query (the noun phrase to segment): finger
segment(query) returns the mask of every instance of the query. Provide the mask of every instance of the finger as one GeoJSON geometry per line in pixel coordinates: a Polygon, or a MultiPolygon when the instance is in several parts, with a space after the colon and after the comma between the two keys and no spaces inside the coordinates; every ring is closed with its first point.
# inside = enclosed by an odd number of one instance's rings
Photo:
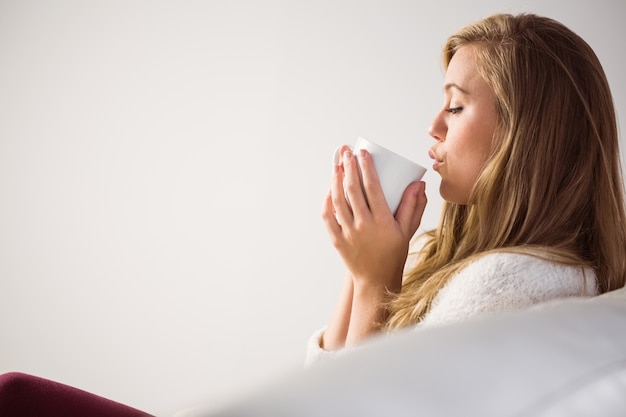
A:
{"type": "Polygon", "coordinates": [[[333,161],[335,165],[344,166],[344,156],[345,152],[352,152],[352,148],[349,146],[344,144],[337,148],[334,155],[333,160],[333,161]]]}
{"type": "Polygon", "coordinates": [[[332,201],[332,191],[329,191],[324,199],[322,210],[322,218],[329,234],[334,244],[336,243],[339,237],[342,233],[342,229],[340,224],[338,221],[332,201]]]}
{"type": "Polygon", "coordinates": [[[403,233],[407,236],[412,236],[416,231],[420,224],[427,202],[427,198],[425,192],[425,183],[422,181],[418,181],[410,184],[404,192],[401,202],[396,214],[396,219],[403,233]]]}
{"type": "Polygon", "coordinates": [[[391,214],[390,210],[383,192],[373,159],[370,153],[364,149],[359,150],[359,162],[361,169],[363,181],[363,187],[365,191],[365,196],[371,212],[375,215],[378,213],[387,213],[391,214]]]}
{"type": "Polygon", "coordinates": [[[331,185],[331,202],[339,223],[343,225],[350,224],[353,218],[352,211],[346,199],[343,183],[344,183],[344,167],[339,165],[335,165],[331,185]]]}
{"type": "Polygon", "coordinates": [[[354,216],[362,216],[369,212],[368,205],[363,189],[361,181],[361,176],[359,172],[359,163],[352,152],[348,149],[343,154],[343,167],[345,176],[343,181],[346,193],[354,216]]]}
{"type": "Polygon", "coordinates": [[[344,145],[339,146],[335,151],[333,155],[333,164],[336,165],[342,165],[342,157],[344,152],[351,149],[349,146],[344,144],[344,145]]]}

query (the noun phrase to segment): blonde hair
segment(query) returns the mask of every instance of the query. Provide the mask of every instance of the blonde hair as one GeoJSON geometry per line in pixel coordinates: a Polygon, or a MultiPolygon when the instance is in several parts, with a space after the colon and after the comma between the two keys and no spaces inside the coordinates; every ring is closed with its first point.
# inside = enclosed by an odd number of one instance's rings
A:
{"type": "Polygon", "coordinates": [[[560,23],[551,19],[530,14],[513,15],[497,14],[465,27],[448,39],[443,51],[444,68],[460,48],[470,46],[476,55],[480,74],[493,89],[497,98],[499,124],[495,134],[497,145],[474,186],[470,206],[445,203],[438,228],[426,234],[426,242],[419,254],[415,268],[406,274],[401,293],[389,304],[388,329],[417,323],[427,313],[436,294],[454,274],[476,258],[495,251],[521,252],[570,265],[593,268],[597,276],[599,292],[604,292],[623,287],[626,279],[626,220],[616,118],[609,86],[600,62],[591,48],[584,40],[560,23]]]}

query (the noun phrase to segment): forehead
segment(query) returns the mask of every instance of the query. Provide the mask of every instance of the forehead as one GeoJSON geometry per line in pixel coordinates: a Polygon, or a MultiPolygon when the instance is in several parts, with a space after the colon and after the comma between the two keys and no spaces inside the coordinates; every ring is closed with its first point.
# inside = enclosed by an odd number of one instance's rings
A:
{"type": "Polygon", "coordinates": [[[449,64],[445,75],[444,88],[446,90],[456,87],[471,93],[478,89],[484,88],[486,83],[479,73],[476,60],[476,56],[472,47],[468,46],[464,46],[457,51],[452,58],[449,64]]]}

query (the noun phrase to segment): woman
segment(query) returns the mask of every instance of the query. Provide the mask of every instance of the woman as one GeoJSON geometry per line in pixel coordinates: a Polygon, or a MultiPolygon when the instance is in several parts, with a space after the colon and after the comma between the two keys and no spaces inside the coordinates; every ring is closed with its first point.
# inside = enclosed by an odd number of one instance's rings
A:
{"type": "MultiPolygon", "coordinates": [[[[354,156],[344,147],[343,164],[336,167],[330,192],[325,202],[323,216],[332,240],[349,270],[340,300],[329,326],[312,337],[308,361],[322,358],[386,329],[440,324],[490,312],[518,309],[552,298],[601,293],[625,286],[626,225],[615,115],[606,78],[594,53],[584,41],[556,21],[531,15],[497,15],[467,27],[449,39],[444,50],[445,67],[444,104],[429,130],[436,143],[429,153],[435,161],[433,168],[441,175],[440,193],[446,201],[438,229],[426,234],[414,267],[401,282],[410,240],[418,228],[426,203],[423,181],[408,186],[395,218],[387,207],[369,154],[360,155],[367,203],[361,187],[354,156]]],[[[74,388],[26,374],[14,373],[0,375],[0,415],[145,416],[149,414],[74,388]]]]}
{"type": "Polygon", "coordinates": [[[410,239],[417,230],[427,202],[422,181],[409,185],[395,219],[385,205],[372,161],[366,152],[359,155],[365,196],[361,188],[354,157],[346,146],[341,164],[335,167],[331,188],[324,205],[323,218],[332,241],[348,269],[338,305],[327,328],[316,333],[310,341],[307,359],[310,363],[382,331],[411,326],[421,327],[451,322],[482,314],[520,309],[555,298],[574,296],[590,296],[623,287],[626,279],[626,221],[616,119],[610,91],[603,69],[589,45],[572,31],[554,20],[529,14],[515,16],[498,14],[466,27],[449,38],[442,52],[445,66],[444,103],[428,131],[435,141],[428,154],[434,161],[433,169],[441,175],[440,193],[445,201],[439,228],[425,234],[413,268],[405,268],[410,239]]]}

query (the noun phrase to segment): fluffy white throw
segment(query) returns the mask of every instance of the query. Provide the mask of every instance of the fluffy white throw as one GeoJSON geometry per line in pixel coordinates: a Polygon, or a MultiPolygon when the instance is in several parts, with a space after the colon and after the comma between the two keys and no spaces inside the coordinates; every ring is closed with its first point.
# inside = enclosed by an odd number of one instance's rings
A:
{"type": "MultiPolygon", "coordinates": [[[[581,296],[592,296],[597,294],[597,281],[593,270],[569,266],[537,258],[529,255],[509,253],[492,253],[478,259],[457,273],[439,292],[433,301],[430,311],[416,327],[436,326],[456,322],[485,314],[490,314],[524,309],[539,303],[564,297],[581,296]]],[[[306,364],[309,365],[322,359],[332,357],[343,351],[326,351],[319,347],[325,327],[314,333],[308,342],[306,364]]]]}

